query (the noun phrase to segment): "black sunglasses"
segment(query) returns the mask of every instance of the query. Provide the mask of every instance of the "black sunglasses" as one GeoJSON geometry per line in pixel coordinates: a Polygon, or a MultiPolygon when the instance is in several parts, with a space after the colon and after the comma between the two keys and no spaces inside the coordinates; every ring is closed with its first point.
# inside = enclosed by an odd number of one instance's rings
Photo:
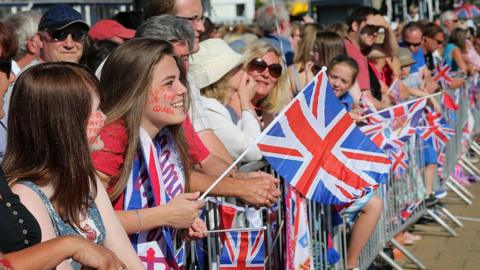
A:
{"type": "Polygon", "coordinates": [[[422,43],[422,42],[417,43],[413,43],[405,41],[404,40],[405,45],[409,47],[413,46],[416,47],[420,46],[422,43]]]}
{"type": "Polygon", "coordinates": [[[65,41],[68,37],[68,35],[71,35],[72,40],[76,42],[83,42],[86,36],[87,32],[83,30],[74,31],[60,30],[54,30],[48,32],[51,38],[55,41],[65,41]]]}
{"type": "Polygon", "coordinates": [[[269,74],[274,78],[278,78],[281,76],[282,72],[282,66],[279,64],[273,64],[267,65],[267,64],[263,59],[259,58],[252,60],[247,66],[247,70],[249,71],[253,71],[259,73],[263,72],[266,68],[268,68],[269,74]]]}
{"type": "Polygon", "coordinates": [[[2,72],[6,74],[8,79],[10,76],[12,68],[12,59],[10,58],[6,58],[8,59],[1,59],[0,62],[0,72],[2,72]]]}

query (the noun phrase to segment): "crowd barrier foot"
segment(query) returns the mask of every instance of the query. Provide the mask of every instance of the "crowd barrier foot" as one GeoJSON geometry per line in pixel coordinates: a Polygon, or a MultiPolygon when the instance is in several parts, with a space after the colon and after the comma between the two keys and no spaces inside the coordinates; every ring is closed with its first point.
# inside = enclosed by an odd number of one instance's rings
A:
{"type": "Polygon", "coordinates": [[[444,221],[436,214],[434,212],[432,209],[426,209],[427,213],[440,225],[448,232],[452,235],[452,236],[457,237],[458,235],[455,230],[454,230],[444,221]]]}
{"type": "Polygon", "coordinates": [[[397,270],[403,270],[403,268],[396,262],[383,251],[380,251],[378,255],[388,264],[394,269],[397,270]]]}
{"type": "Polygon", "coordinates": [[[406,248],[397,241],[395,239],[391,239],[390,241],[394,247],[395,247],[401,252],[411,261],[416,265],[417,265],[419,269],[427,269],[427,267],[419,260],[406,248]]]}
{"type": "Polygon", "coordinates": [[[480,145],[474,141],[473,141],[471,145],[471,148],[475,151],[477,155],[480,155],[480,145]]]}
{"type": "Polygon", "coordinates": [[[464,158],[466,157],[462,157],[459,162],[459,163],[466,171],[472,175],[476,176],[480,176],[480,170],[473,164],[469,161],[464,158]]]}
{"type": "Polygon", "coordinates": [[[452,181],[448,181],[444,184],[450,189],[466,203],[466,204],[471,205],[472,203],[472,201],[464,194],[452,183],[454,180],[452,181]]]}
{"type": "Polygon", "coordinates": [[[462,193],[466,194],[469,198],[473,199],[474,197],[474,195],[463,186],[459,183],[451,176],[449,178],[449,182],[450,182],[456,186],[462,193]]]}
{"type": "Polygon", "coordinates": [[[463,227],[464,226],[462,222],[450,212],[447,208],[443,207],[440,207],[440,211],[441,211],[453,222],[459,227],[463,227]]]}

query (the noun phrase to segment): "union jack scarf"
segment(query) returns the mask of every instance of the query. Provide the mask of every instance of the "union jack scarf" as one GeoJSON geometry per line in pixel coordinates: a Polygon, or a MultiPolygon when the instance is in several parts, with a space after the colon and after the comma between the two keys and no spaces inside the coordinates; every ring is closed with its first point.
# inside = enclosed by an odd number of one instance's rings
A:
{"type": "MultiPolygon", "coordinates": [[[[140,145],[133,162],[133,166],[128,183],[123,195],[123,210],[131,210],[155,207],[162,204],[166,204],[168,201],[184,191],[184,176],[181,163],[174,145],[173,139],[167,129],[165,128],[152,140],[146,131],[140,128],[140,145]]],[[[183,254],[182,249],[184,244],[177,253],[174,246],[174,242],[176,235],[176,230],[168,227],[162,227],[130,235],[130,240],[139,257],[146,267],[147,270],[179,269],[183,262],[178,262],[175,254],[183,254]]]]}

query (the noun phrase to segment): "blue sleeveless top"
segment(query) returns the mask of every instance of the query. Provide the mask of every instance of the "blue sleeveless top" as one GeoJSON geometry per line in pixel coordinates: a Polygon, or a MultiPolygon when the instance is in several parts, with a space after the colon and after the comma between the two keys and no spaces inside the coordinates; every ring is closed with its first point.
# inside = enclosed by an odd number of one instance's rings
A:
{"type": "MultiPolygon", "coordinates": [[[[44,192],[35,184],[29,181],[23,181],[18,183],[28,187],[34,191],[42,200],[50,216],[54,229],[57,236],[75,235],[80,236],[100,245],[104,243],[106,232],[102,218],[98,209],[94,201],[92,204],[87,210],[87,218],[83,224],[81,229],[64,222],[53,206],[50,200],[44,192]]],[[[71,265],[73,269],[81,269],[81,265],[72,260],[71,265]]]]}

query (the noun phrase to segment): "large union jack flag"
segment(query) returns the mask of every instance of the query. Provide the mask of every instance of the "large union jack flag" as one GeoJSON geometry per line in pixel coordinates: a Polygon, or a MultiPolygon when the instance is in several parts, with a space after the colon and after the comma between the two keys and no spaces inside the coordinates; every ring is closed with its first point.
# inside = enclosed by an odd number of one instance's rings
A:
{"type": "Polygon", "coordinates": [[[265,261],[264,235],[264,231],[251,231],[249,232],[229,232],[225,233],[225,241],[221,251],[220,262],[220,270],[229,269],[236,269],[263,270],[265,261]]]}
{"type": "Polygon", "coordinates": [[[391,163],[387,156],[357,128],[352,119],[334,94],[328,82],[325,71],[321,71],[317,75],[272,123],[261,135],[258,146],[266,159],[280,175],[306,197],[321,203],[330,204],[341,204],[348,203],[365,195],[387,179],[391,163]]]}
{"type": "Polygon", "coordinates": [[[421,138],[425,141],[432,141],[434,149],[439,152],[448,141],[455,135],[456,131],[450,127],[444,117],[439,113],[429,110],[427,110],[425,118],[426,118],[426,126],[420,127],[417,128],[419,134],[421,138]]]}

